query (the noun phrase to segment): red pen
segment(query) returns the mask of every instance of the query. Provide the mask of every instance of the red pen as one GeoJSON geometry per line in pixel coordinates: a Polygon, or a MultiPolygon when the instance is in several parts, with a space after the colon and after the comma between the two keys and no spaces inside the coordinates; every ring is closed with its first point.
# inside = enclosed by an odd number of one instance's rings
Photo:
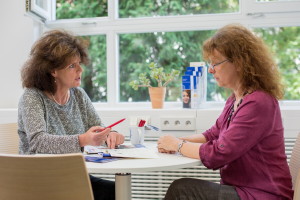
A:
{"type": "Polygon", "coordinates": [[[124,118],[106,127],[107,128],[111,128],[116,125],[120,123],[126,119],[127,118],[124,118]]]}

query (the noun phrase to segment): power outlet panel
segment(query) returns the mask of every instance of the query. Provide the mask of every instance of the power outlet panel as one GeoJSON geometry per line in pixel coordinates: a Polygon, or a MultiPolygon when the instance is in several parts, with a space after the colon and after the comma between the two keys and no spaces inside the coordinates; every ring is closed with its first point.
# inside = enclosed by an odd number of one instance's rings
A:
{"type": "Polygon", "coordinates": [[[196,130],[196,125],[195,123],[196,121],[194,117],[163,117],[161,118],[160,119],[160,129],[163,130],[196,130]]]}

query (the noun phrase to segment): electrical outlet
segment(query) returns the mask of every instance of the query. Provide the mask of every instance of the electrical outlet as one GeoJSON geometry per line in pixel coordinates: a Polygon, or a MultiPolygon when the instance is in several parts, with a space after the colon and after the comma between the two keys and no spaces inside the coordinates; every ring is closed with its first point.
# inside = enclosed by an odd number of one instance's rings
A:
{"type": "Polygon", "coordinates": [[[195,121],[196,121],[194,117],[162,117],[164,118],[160,118],[160,129],[163,130],[196,130],[196,126],[195,121]]]}

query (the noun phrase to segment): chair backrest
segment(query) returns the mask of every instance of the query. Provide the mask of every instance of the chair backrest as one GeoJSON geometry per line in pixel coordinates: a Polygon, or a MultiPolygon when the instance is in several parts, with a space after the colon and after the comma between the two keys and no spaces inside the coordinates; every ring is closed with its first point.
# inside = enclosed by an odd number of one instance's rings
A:
{"type": "Polygon", "coordinates": [[[296,200],[300,200],[300,185],[299,181],[300,177],[299,170],[300,172],[300,132],[297,137],[296,141],[293,148],[290,160],[289,166],[292,178],[293,187],[294,191],[294,200],[296,199],[295,197],[298,193],[298,199],[296,200]],[[298,179],[298,181],[296,180],[298,179]],[[297,177],[298,175],[298,178],[297,177]]]}
{"type": "Polygon", "coordinates": [[[29,200],[83,200],[93,200],[93,197],[90,180],[87,172],[83,155],[78,153],[79,154],[38,155],[24,155],[0,154],[0,199],[29,200]]]}
{"type": "Polygon", "coordinates": [[[300,200],[300,170],[299,168],[297,177],[294,187],[294,195],[293,200],[300,200]]]}
{"type": "Polygon", "coordinates": [[[0,124],[0,153],[18,154],[19,150],[19,139],[17,131],[17,123],[10,123],[6,124],[0,124]]]}

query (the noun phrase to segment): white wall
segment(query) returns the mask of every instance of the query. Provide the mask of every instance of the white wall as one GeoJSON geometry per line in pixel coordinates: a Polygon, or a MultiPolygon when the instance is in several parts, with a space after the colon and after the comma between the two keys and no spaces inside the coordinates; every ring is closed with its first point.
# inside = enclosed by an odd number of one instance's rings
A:
{"type": "MultiPolygon", "coordinates": [[[[129,135],[130,118],[135,117],[147,117],[150,119],[150,123],[155,126],[161,128],[161,118],[175,118],[173,117],[183,118],[181,117],[195,118],[196,126],[196,130],[184,131],[161,131],[163,132],[147,131],[146,133],[146,137],[156,137],[162,134],[172,134],[178,136],[188,135],[196,133],[201,133],[211,127],[215,122],[222,110],[222,108],[214,109],[201,109],[197,110],[191,109],[156,109],[146,108],[142,109],[122,108],[104,108],[100,109],[97,109],[99,115],[103,121],[104,125],[108,125],[114,122],[123,118],[126,118],[126,120],[120,124],[114,127],[114,129],[127,136],[129,135]]],[[[281,108],[284,128],[284,133],[286,138],[295,138],[300,131],[300,125],[299,121],[300,117],[300,111],[298,107],[292,107],[288,108],[281,108]]],[[[13,123],[17,122],[17,109],[0,109],[0,123],[13,123]]]]}
{"type": "Polygon", "coordinates": [[[0,69],[0,108],[17,108],[19,98],[23,91],[21,86],[20,77],[20,70],[22,65],[27,58],[33,41],[33,22],[30,18],[25,16],[25,0],[1,0],[0,13],[0,62],[1,60],[0,69]]]}

